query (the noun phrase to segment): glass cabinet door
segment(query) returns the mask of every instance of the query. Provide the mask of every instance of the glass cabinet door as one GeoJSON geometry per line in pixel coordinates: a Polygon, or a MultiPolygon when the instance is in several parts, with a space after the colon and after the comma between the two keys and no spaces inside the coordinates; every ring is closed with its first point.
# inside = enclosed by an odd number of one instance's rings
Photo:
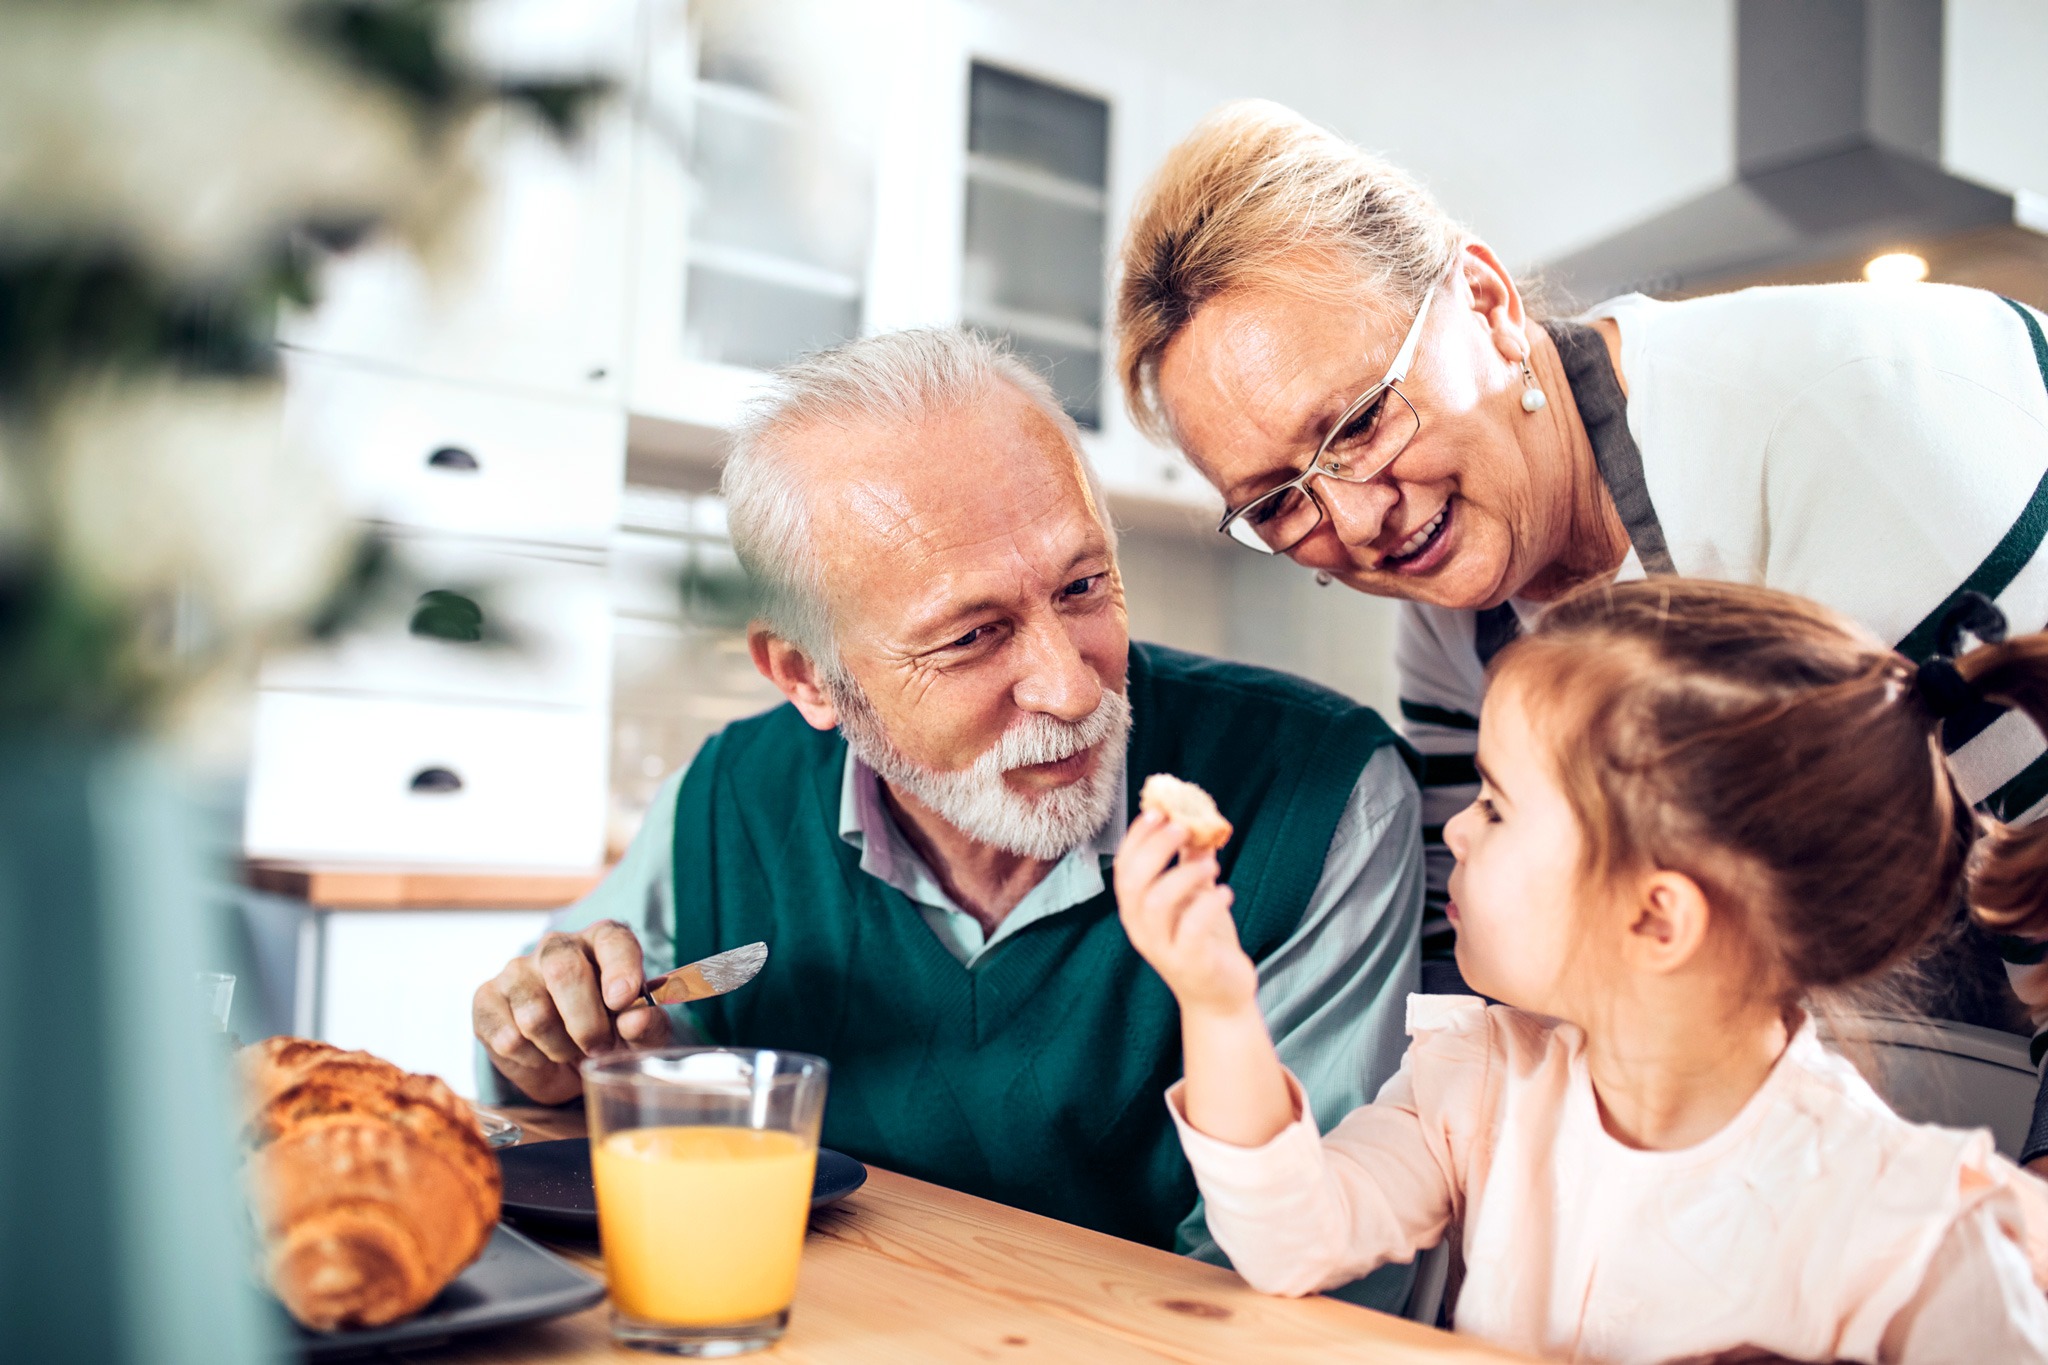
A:
{"type": "Polygon", "coordinates": [[[695,362],[769,370],[803,353],[853,337],[860,332],[872,210],[870,158],[865,150],[836,137],[783,89],[773,62],[756,58],[743,36],[707,26],[695,30],[696,70],[689,103],[686,160],[690,189],[683,305],[684,358],[695,362]]]}
{"type": "Polygon", "coordinates": [[[1010,341],[1018,353],[1046,373],[1069,413],[1083,428],[1099,428],[1103,354],[1109,106],[1106,101],[978,61],[971,66],[968,114],[962,316],[966,324],[1010,341]]]}

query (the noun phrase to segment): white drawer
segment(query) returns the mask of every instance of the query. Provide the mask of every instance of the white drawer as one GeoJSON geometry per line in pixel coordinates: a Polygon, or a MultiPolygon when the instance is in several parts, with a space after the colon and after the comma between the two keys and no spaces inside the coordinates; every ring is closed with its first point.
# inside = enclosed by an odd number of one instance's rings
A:
{"type": "Polygon", "coordinates": [[[609,725],[605,709],[554,710],[373,699],[265,690],[258,699],[244,835],[246,851],[256,857],[562,869],[587,869],[602,862],[609,725]]]}
{"type": "Polygon", "coordinates": [[[504,394],[371,371],[323,357],[300,353],[287,358],[286,435],[329,467],[356,513],[406,526],[477,535],[589,546],[604,545],[617,519],[626,441],[624,411],[606,406],[504,394]]]}
{"type": "Polygon", "coordinates": [[[392,546],[404,584],[354,629],[338,639],[267,659],[261,676],[264,687],[586,707],[604,707],[610,694],[611,612],[606,568],[594,555],[581,559],[519,551],[472,541],[407,536],[392,546]],[[429,613],[462,625],[460,602],[429,599],[428,593],[453,593],[479,608],[481,639],[457,641],[425,632],[429,613]]]}

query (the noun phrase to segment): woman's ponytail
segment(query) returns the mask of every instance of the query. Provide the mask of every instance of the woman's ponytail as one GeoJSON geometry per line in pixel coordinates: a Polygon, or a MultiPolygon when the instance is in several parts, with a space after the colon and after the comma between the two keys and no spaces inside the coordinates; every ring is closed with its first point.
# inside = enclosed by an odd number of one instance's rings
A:
{"type": "MultiPolygon", "coordinates": [[[[1994,932],[2032,938],[2048,937],[2048,819],[2020,827],[1983,818],[1984,834],[1973,849],[1968,876],[1968,900],[1978,921],[1994,932]]],[[[1983,699],[2021,711],[2044,733],[2048,735],[2048,634],[2033,634],[1975,649],[1955,660],[1955,669],[1983,699]]]]}

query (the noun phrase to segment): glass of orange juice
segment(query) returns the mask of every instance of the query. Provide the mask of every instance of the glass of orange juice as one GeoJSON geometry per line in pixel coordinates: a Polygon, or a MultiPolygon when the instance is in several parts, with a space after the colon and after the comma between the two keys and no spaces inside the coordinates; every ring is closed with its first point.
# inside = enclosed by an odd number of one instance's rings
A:
{"type": "Polygon", "coordinates": [[[686,1356],[725,1356],[763,1348],[780,1338],[788,1321],[809,1210],[829,1067],[821,1058],[798,1053],[722,1048],[675,1048],[594,1056],[583,1065],[601,1244],[609,1282],[614,1338],[625,1345],[686,1356]]]}

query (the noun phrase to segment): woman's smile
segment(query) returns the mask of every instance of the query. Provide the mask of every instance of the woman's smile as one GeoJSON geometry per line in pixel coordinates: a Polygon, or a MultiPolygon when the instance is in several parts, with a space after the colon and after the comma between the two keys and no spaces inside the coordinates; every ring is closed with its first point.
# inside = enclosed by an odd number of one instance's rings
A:
{"type": "Polygon", "coordinates": [[[1453,521],[1453,503],[1448,501],[1433,517],[1408,536],[1394,552],[1382,558],[1379,567],[1388,572],[1407,575],[1425,574],[1439,567],[1449,556],[1451,539],[1450,532],[1453,521]]]}

